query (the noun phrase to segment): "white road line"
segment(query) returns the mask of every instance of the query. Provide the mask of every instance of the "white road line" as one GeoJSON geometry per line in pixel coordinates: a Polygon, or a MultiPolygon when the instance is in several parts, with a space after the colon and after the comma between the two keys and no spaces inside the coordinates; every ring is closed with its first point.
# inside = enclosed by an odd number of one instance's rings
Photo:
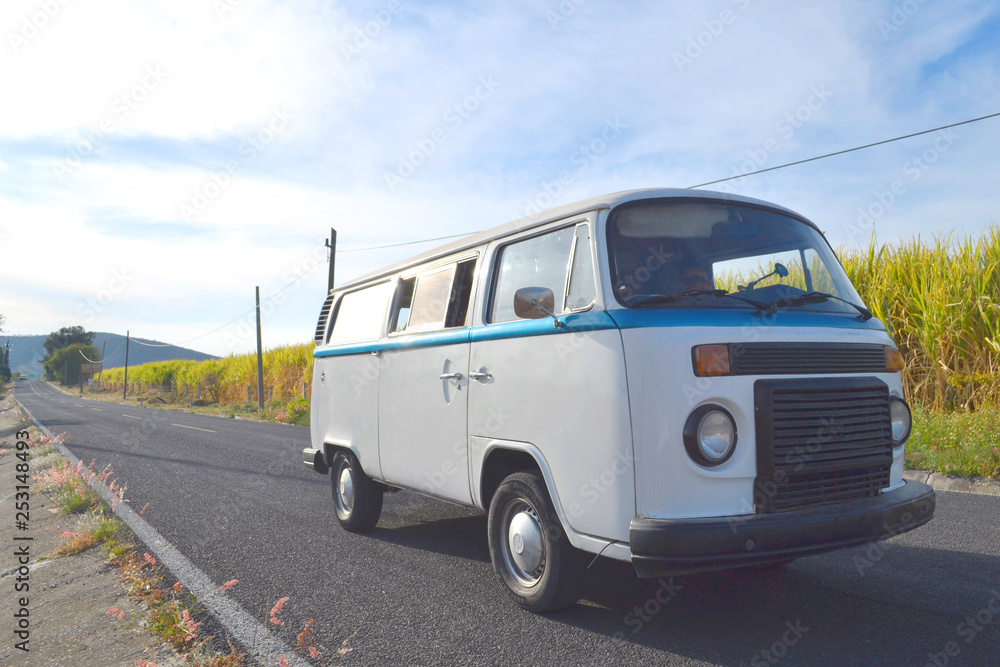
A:
{"type": "Polygon", "coordinates": [[[217,431],[201,428],[173,423],[171,425],[183,428],[202,431],[212,433],[216,433],[217,431]]]}
{"type": "Polygon", "coordinates": [[[101,409],[95,408],[91,407],[93,408],[89,408],[92,410],[97,411],[102,411],[101,409]]]}
{"type": "Polygon", "coordinates": [[[59,398],[59,402],[61,402],[61,403],[65,404],[68,402],[60,399],[59,398]]]}
{"type": "MultiPolygon", "coordinates": [[[[310,663],[294,654],[294,649],[271,631],[238,603],[220,590],[219,585],[213,581],[173,546],[148,523],[125,503],[113,501],[113,495],[103,482],[93,479],[89,482],[110,507],[114,505],[114,511],[150,549],[158,559],[199,602],[213,614],[234,639],[248,651],[253,662],[259,664],[276,664],[283,655],[289,667],[310,667],[310,663]]],[[[71,464],[76,465],[80,460],[60,443],[58,447],[71,464]]],[[[51,434],[22,404],[21,406],[42,432],[51,438],[51,434]]]]}

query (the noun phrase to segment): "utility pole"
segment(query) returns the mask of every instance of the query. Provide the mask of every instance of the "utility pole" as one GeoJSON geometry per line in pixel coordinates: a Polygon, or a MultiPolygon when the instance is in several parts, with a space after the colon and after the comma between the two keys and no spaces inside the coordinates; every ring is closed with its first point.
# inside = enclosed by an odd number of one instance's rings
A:
{"type": "Polygon", "coordinates": [[[257,382],[258,404],[258,411],[263,411],[264,407],[263,388],[262,344],[261,329],[261,312],[260,305],[259,286],[256,287],[256,316],[257,327],[256,331],[257,337],[257,382]]]}
{"type": "Polygon", "coordinates": [[[335,229],[331,227],[331,232],[330,239],[325,241],[325,246],[329,249],[328,290],[327,295],[333,289],[334,285],[335,268],[336,246],[337,233],[335,229]]]}
{"type": "Polygon", "coordinates": [[[127,392],[128,384],[127,379],[129,356],[129,345],[130,337],[129,332],[127,329],[126,342],[125,369],[124,373],[123,394],[123,400],[127,399],[127,392]]]}
{"type": "Polygon", "coordinates": [[[101,381],[103,372],[103,363],[105,358],[106,344],[106,338],[102,345],[102,351],[100,361],[100,368],[99,372],[98,385],[100,386],[101,381]]]}

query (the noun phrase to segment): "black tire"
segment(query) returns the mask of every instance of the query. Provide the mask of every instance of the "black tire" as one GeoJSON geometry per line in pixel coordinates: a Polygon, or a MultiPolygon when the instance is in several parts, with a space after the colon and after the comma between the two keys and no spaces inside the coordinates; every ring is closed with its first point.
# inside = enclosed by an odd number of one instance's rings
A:
{"type": "Polygon", "coordinates": [[[571,546],[560,523],[541,476],[532,470],[511,474],[498,487],[490,503],[488,525],[489,548],[494,569],[509,594],[518,605],[532,612],[547,612],[567,607],[579,599],[579,583],[583,572],[584,554],[571,546]],[[510,528],[515,519],[522,530],[510,528]]]}
{"type": "Polygon", "coordinates": [[[361,533],[372,529],[378,521],[382,510],[384,487],[367,476],[353,453],[345,450],[337,450],[331,465],[331,474],[332,492],[336,516],[342,527],[350,532],[361,533]]]}

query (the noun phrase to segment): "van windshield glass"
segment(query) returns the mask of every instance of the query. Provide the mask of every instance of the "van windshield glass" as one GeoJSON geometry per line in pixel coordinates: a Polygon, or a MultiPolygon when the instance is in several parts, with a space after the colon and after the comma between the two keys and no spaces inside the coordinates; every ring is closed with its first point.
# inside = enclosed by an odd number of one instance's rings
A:
{"type": "Polygon", "coordinates": [[[863,303],[822,235],[808,224],[777,212],[730,204],[655,201],[623,205],[613,212],[608,225],[609,264],[616,298],[623,305],[634,308],[751,308],[773,310],[795,309],[858,314],[863,303]]]}

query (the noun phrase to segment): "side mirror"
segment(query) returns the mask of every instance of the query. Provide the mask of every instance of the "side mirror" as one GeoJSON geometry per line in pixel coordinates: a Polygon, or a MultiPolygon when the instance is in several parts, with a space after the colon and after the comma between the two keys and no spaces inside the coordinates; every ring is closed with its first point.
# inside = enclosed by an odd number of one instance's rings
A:
{"type": "Polygon", "coordinates": [[[518,289],[514,294],[514,311],[519,318],[528,319],[539,319],[547,316],[554,318],[554,327],[558,328],[564,325],[554,313],[554,295],[551,289],[541,287],[529,287],[518,289]]]}

